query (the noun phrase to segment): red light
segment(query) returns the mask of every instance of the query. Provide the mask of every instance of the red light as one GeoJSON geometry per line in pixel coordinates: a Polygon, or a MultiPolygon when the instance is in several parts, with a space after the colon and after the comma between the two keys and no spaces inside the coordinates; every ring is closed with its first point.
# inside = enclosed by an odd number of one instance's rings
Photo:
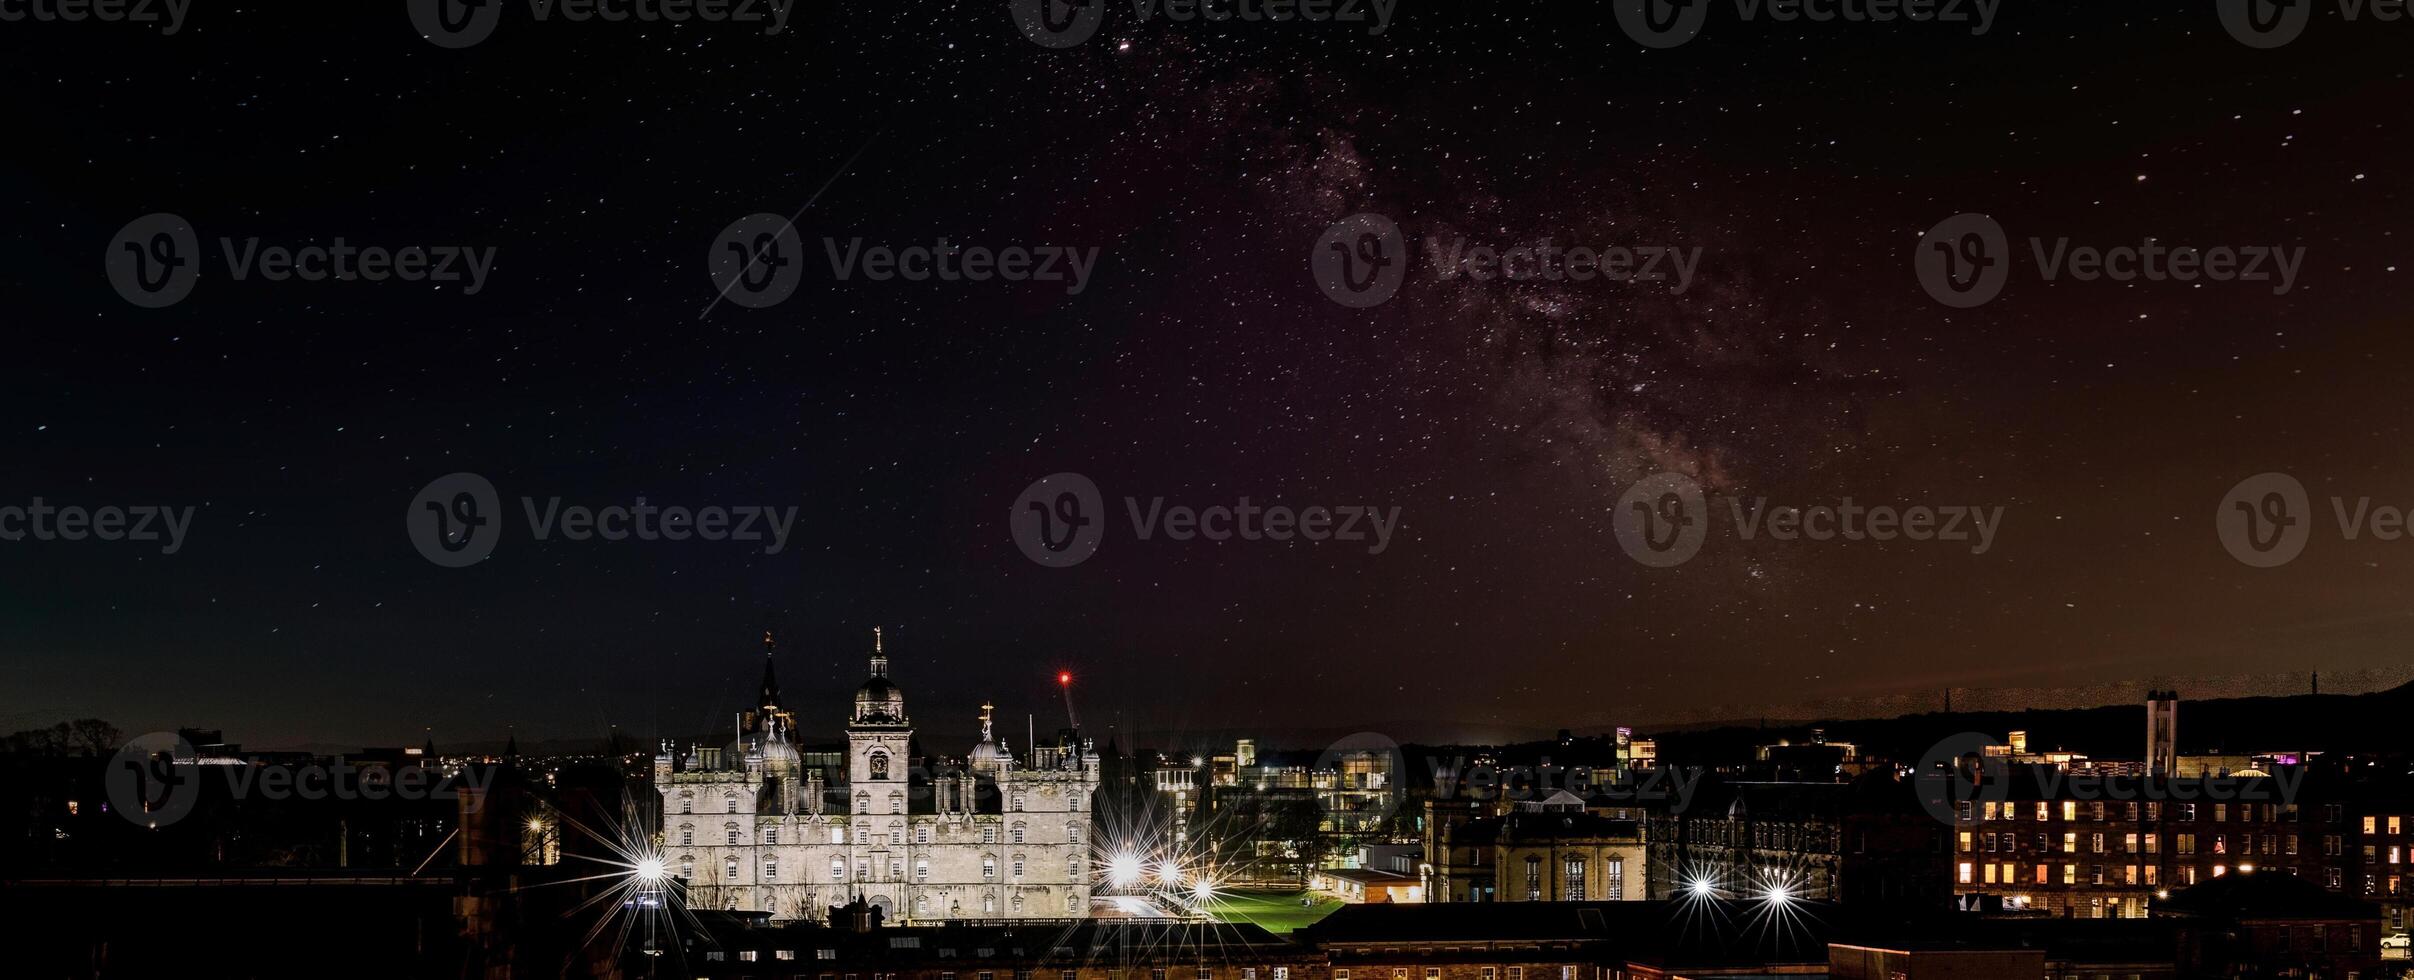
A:
{"type": "Polygon", "coordinates": [[[1060,685],[1069,685],[1071,678],[1070,672],[1060,672],[1059,677],[1059,681],[1060,685]]]}

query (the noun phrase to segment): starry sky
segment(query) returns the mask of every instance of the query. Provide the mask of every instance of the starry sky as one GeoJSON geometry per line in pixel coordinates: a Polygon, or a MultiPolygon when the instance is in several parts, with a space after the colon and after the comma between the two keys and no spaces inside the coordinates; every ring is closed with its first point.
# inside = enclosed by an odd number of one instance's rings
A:
{"type": "Polygon", "coordinates": [[[2233,483],[2277,469],[2328,495],[2414,505],[2405,398],[2406,27],[2319,15],[2302,40],[2274,51],[2239,45],[2204,3],[2025,3],[1973,38],[1966,25],[1741,22],[1722,4],[1699,40],[1668,50],[1635,44],[1600,1],[1401,2],[1393,24],[1141,21],[1118,3],[1090,43],[1054,51],[1025,40],[1001,1],[801,5],[778,36],[749,25],[533,22],[517,3],[485,44],[451,51],[420,38],[398,3],[205,6],[171,37],[148,25],[14,23],[0,31],[13,149],[0,157],[11,353],[0,395],[0,502],[195,507],[180,553],[129,542],[0,542],[0,729],[99,715],[133,732],[200,724],[261,746],[702,731],[751,698],[763,629],[778,631],[788,700],[833,733],[878,625],[921,729],[969,741],[980,699],[1059,725],[1055,673],[1071,670],[1084,719],[1137,728],[1372,728],[1414,738],[1745,716],[1799,703],[1879,703],[1949,687],[2033,689],[2398,667],[2414,631],[2407,543],[2317,537],[2288,567],[2251,569],[2224,553],[2211,518],[2233,483]],[[404,516],[422,486],[467,470],[516,499],[798,508],[784,553],[725,542],[506,541],[477,566],[441,569],[413,549],[404,516]],[[183,215],[206,240],[494,247],[489,283],[202,281],[179,305],[141,310],[113,292],[100,260],[121,225],[155,211],[183,215]],[[1723,524],[1684,566],[1645,568],[1618,547],[1611,510],[1631,482],[1673,470],[1724,499],[2004,507],[1994,545],[1744,540],[1723,524]],[[1931,301],[1912,270],[1922,232],[1965,211],[1993,215],[2019,240],[2304,248],[2303,268],[2286,296],[2263,284],[2043,280],[2029,263],[1992,304],[1956,310],[1931,301]],[[1373,210],[1415,239],[1701,248],[1691,288],[1409,276],[1390,303],[1348,309],[1317,290],[1309,255],[1331,222],[1373,210]],[[1088,475],[1111,501],[1399,507],[1384,553],[1345,543],[1136,540],[1124,522],[1079,566],[1042,568],[1011,540],[1006,515],[1027,484],[1060,471],[1088,475]],[[1097,248],[1089,285],[838,280],[821,252],[823,239],[1097,248]],[[706,253],[726,224],[765,211],[795,219],[809,259],[796,295],[770,309],[715,304],[706,253]]]}

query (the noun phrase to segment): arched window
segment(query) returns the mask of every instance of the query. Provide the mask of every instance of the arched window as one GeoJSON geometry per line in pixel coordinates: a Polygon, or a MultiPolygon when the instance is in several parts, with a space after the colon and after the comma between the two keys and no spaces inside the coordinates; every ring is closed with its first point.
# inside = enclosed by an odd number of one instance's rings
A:
{"type": "Polygon", "coordinates": [[[868,763],[869,777],[874,780],[885,780],[889,778],[889,757],[887,753],[876,750],[870,754],[868,763]]]}
{"type": "Polygon", "coordinates": [[[917,882],[928,882],[930,871],[928,859],[916,861],[915,873],[917,882]]]}
{"type": "Polygon", "coordinates": [[[984,895],[983,900],[983,909],[984,913],[994,913],[996,910],[996,895],[984,895]]]}
{"type": "Polygon", "coordinates": [[[694,842],[694,825],[683,823],[679,830],[679,843],[684,846],[692,846],[694,842]]]}
{"type": "Polygon", "coordinates": [[[1066,844],[1077,845],[1081,843],[1081,831],[1079,823],[1067,823],[1066,828],[1066,844]]]}
{"type": "Polygon", "coordinates": [[[694,812],[695,797],[693,791],[683,791],[679,796],[679,812],[685,814],[694,812]]]}
{"type": "Polygon", "coordinates": [[[1012,811],[1019,812],[1024,811],[1026,798],[1023,793],[1018,791],[1010,796],[1010,807],[1012,811]]]}
{"type": "Polygon", "coordinates": [[[1065,908],[1068,913],[1078,912],[1079,908],[1079,896],[1075,894],[1067,894],[1065,902],[1065,908]]]}
{"type": "Polygon", "coordinates": [[[902,814],[904,810],[904,798],[901,793],[891,792],[888,798],[889,808],[888,812],[892,814],[902,814]]]}
{"type": "Polygon", "coordinates": [[[830,863],[830,877],[832,881],[837,882],[843,881],[845,877],[844,860],[839,858],[833,858],[830,863]]]}
{"type": "Polygon", "coordinates": [[[1019,915],[1023,912],[1024,904],[1024,897],[1018,894],[1011,899],[1011,908],[1014,913],[1019,915]]]}
{"type": "Polygon", "coordinates": [[[929,906],[929,896],[925,894],[915,896],[915,910],[917,915],[922,915],[927,914],[929,906]]]}
{"type": "Polygon", "coordinates": [[[679,859],[680,877],[692,881],[694,877],[695,858],[691,855],[684,855],[679,859]]]}
{"type": "Polygon", "coordinates": [[[917,826],[915,833],[915,843],[920,844],[928,844],[931,840],[931,831],[928,825],[917,826]]]}
{"type": "Polygon", "coordinates": [[[730,813],[734,813],[738,812],[738,799],[736,793],[732,792],[725,795],[725,812],[730,813]]]}
{"type": "Polygon", "coordinates": [[[868,793],[863,793],[859,792],[855,798],[855,811],[859,814],[868,814],[870,811],[870,805],[871,801],[868,793]]]}
{"type": "Polygon", "coordinates": [[[892,821],[890,825],[889,837],[891,845],[902,845],[904,841],[904,831],[902,822],[892,821]]]}
{"type": "Polygon", "coordinates": [[[997,873],[997,857],[985,855],[982,859],[982,875],[984,881],[995,881],[997,873]]]}
{"type": "Polygon", "coordinates": [[[725,879],[733,881],[738,879],[739,861],[734,855],[725,859],[725,879]]]}
{"type": "Polygon", "coordinates": [[[734,823],[725,824],[725,828],[726,843],[733,846],[740,843],[738,826],[734,823]]]}
{"type": "Polygon", "coordinates": [[[1014,880],[1018,882],[1023,879],[1025,868],[1025,857],[1021,853],[1013,856],[1011,867],[1011,873],[1014,880]]]}
{"type": "Polygon", "coordinates": [[[1068,807],[1070,811],[1077,812],[1081,811],[1082,794],[1078,791],[1073,791],[1068,793],[1068,807]]]}
{"type": "Polygon", "coordinates": [[[1082,862],[1079,856],[1072,856],[1067,858],[1067,876],[1069,880],[1079,882],[1082,877],[1082,862]]]}
{"type": "Polygon", "coordinates": [[[1012,825],[1011,831],[1010,842],[1017,844],[1021,844],[1025,842],[1026,838],[1026,825],[1020,821],[1012,825]]]}

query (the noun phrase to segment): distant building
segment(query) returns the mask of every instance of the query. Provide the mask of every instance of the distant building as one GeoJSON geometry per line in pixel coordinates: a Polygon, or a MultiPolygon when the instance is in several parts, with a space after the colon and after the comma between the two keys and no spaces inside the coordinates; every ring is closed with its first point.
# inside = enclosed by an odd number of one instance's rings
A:
{"type": "Polygon", "coordinates": [[[1943,908],[1950,902],[1951,886],[1944,867],[1949,851],[1947,830],[1920,806],[1909,783],[1897,779],[1890,770],[1878,770],[1849,782],[1726,782],[1704,779],[1686,808],[1658,807],[1649,815],[1650,897],[1782,895],[1786,899],[1943,908]]]}
{"type": "Polygon", "coordinates": [[[1650,892],[1647,854],[1640,822],[1606,819],[1584,812],[1581,801],[1565,793],[1569,805],[1527,804],[1503,816],[1452,819],[1433,829],[1432,866],[1425,894],[1434,902],[1626,901],[1644,899],[1650,892]]]}
{"type": "Polygon", "coordinates": [[[2175,775],[2177,768],[2177,718],[2179,699],[2176,691],[2154,691],[2149,693],[2147,701],[2146,768],[2147,775],[2175,775]]]}
{"type": "Polygon", "coordinates": [[[2182,936],[2180,969],[2189,975],[2223,977],[2292,977],[2307,980],[2342,980],[2380,975],[2380,909],[2369,903],[2331,893],[2320,886],[2293,875],[2256,873],[2226,876],[2177,893],[2155,906],[2155,916],[2179,922],[2182,936]]]}

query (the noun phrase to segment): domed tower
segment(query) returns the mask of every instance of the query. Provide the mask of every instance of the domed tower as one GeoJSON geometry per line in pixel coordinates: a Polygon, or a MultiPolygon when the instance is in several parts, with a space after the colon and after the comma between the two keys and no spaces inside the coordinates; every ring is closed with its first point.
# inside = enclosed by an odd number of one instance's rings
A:
{"type": "Polygon", "coordinates": [[[981,739],[970,751],[969,766],[972,771],[978,773],[993,774],[1002,767],[1004,755],[994,740],[992,719],[993,705],[986,702],[981,706],[981,739]]]}
{"type": "Polygon", "coordinates": [[[870,666],[870,676],[857,692],[852,723],[858,725],[904,725],[908,723],[900,690],[888,678],[888,664],[881,631],[875,627],[875,647],[870,666]]]}
{"type": "Polygon", "coordinates": [[[857,692],[852,717],[848,729],[851,811],[858,814],[901,814],[906,812],[911,731],[900,688],[890,682],[882,632],[876,628],[869,677],[857,692]]]}

